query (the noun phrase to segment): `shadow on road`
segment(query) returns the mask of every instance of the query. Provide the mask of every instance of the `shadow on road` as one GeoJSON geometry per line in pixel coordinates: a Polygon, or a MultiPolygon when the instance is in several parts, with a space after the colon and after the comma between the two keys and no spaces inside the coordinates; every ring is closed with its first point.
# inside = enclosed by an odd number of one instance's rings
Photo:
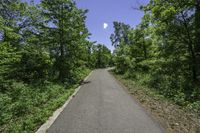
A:
{"type": "Polygon", "coordinates": [[[92,82],[90,81],[81,81],[80,84],[81,85],[88,84],[92,82]]]}

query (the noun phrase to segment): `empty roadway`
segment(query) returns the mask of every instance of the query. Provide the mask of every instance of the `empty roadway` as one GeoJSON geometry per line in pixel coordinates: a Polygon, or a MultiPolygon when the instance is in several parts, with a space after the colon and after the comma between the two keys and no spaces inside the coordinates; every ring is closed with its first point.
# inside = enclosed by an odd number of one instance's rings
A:
{"type": "Polygon", "coordinates": [[[58,117],[53,124],[48,130],[48,133],[160,133],[164,132],[160,125],[154,121],[151,117],[149,117],[142,107],[141,108],[135,100],[128,94],[108,72],[106,69],[98,69],[100,70],[95,70],[85,83],[77,94],[70,102],[64,110],[58,117]]]}

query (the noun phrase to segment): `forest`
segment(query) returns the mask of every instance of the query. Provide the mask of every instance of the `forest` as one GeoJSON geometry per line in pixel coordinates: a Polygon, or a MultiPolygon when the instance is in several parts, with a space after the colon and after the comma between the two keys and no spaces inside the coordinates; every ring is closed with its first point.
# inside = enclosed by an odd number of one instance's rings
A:
{"type": "Polygon", "coordinates": [[[103,68],[110,65],[111,52],[104,44],[96,44],[88,39],[91,35],[85,25],[87,10],[77,8],[75,2],[70,0],[58,0],[54,1],[46,0],[42,0],[39,5],[34,4],[33,0],[29,3],[18,0],[0,0],[0,126],[0,132],[23,132],[21,131],[31,132],[35,131],[37,127],[46,121],[53,111],[62,105],[65,101],[73,92],[75,88],[90,71],[95,68],[103,68]]]}
{"type": "Polygon", "coordinates": [[[112,43],[115,47],[113,54],[113,60],[116,68],[115,71],[118,74],[124,75],[125,78],[133,80],[140,84],[155,90],[165,97],[173,101],[177,104],[183,106],[194,109],[198,111],[200,110],[200,0],[152,0],[145,6],[141,6],[139,10],[144,12],[144,15],[141,21],[141,23],[134,28],[122,22],[114,22],[114,32],[110,37],[112,43]]]}
{"type": "Polygon", "coordinates": [[[81,83],[86,76],[94,69],[113,67],[115,74],[123,76],[126,79],[130,80],[157,92],[161,95],[178,105],[184,107],[194,110],[199,113],[200,109],[200,0],[151,0],[146,6],[140,6],[139,10],[145,13],[141,21],[135,28],[129,25],[118,21],[113,22],[114,30],[110,37],[112,44],[115,48],[113,52],[105,46],[107,44],[100,44],[90,41],[91,34],[86,26],[86,22],[88,10],[78,8],[76,4],[73,0],[41,0],[39,4],[35,4],[33,0],[29,2],[24,2],[21,0],[0,0],[0,132],[10,133],[11,132],[35,132],[52,114],[58,108],[59,108],[81,83]]]}

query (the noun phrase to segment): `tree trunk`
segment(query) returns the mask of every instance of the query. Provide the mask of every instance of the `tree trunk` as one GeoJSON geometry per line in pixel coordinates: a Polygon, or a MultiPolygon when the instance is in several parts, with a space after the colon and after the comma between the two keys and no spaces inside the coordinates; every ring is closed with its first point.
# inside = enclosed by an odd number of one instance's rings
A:
{"type": "Polygon", "coordinates": [[[200,47],[200,0],[196,0],[195,7],[195,33],[196,45],[195,49],[196,47],[199,51],[200,47]]]}
{"type": "MultiPolygon", "coordinates": [[[[64,31],[63,27],[64,29],[63,24],[63,19],[62,17],[59,21],[59,25],[60,33],[59,31],[60,41],[59,39],[60,47],[60,55],[59,59],[60,57],[59,62],[59,66],[60,64],[59,69],[59,80],[62,82],[64,82],[65,75],[64,60],[64,41],[63,43],[64,36],[63,29],[64,31]]],[[[63,14],[63,3],[60,10],[61,10],[61,17],[63,14]]]]}
{"type": "Polygon", "coordinates": [[[195,7],[195,53],[197,57],[197,66],[195,67],[199,68],[197,70],[197,75],[200,75],[200,68],[199,70],[200,66],[200,0],[196,0],[195,7]]]}
{"type": "Polygon", "coordinates": [[[194,49],[194,45],[193,47],[194,44],[192,40],[190,32],[188,26],[187,22],[183,13],[181,13],[183,20],[184,21],[183,24],[185,28],[187,37],[188,37],[188,49],[191,56],[191,63],[190,63],[192,74],[192,78],[195,83],[197,81],[197,77],[196,64],[196,57],[194,49]]]}

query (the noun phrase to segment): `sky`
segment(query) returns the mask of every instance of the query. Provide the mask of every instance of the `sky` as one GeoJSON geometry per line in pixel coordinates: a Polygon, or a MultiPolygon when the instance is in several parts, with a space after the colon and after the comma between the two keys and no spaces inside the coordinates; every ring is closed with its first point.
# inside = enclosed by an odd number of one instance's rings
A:
{"type": "MultiPolygon", "coordinates": [[[[90,38],[91,41],[97,41],[97,43],[104,44],[111,50],[115,49],[112,46],[110,39],[110,35],[114,32],[113,23],[115,21],[123,22],[130,25],[134,27],[140,23],[143,15],[143,12],[136,10],[135,10],[131,7],[139,7],[140,4],[147,4],[149,0],[75,0],[77,4],[78,7],[84,9],[88,9],[89,11],[87,15],[86,25],[90,33],[92,34],[90,38]]],[[[35,0],[35,3],[39,3],[40,0],[35,0]]],[[[29,0],[22,0],[25,1],[31,1],[29,0]]]]}

